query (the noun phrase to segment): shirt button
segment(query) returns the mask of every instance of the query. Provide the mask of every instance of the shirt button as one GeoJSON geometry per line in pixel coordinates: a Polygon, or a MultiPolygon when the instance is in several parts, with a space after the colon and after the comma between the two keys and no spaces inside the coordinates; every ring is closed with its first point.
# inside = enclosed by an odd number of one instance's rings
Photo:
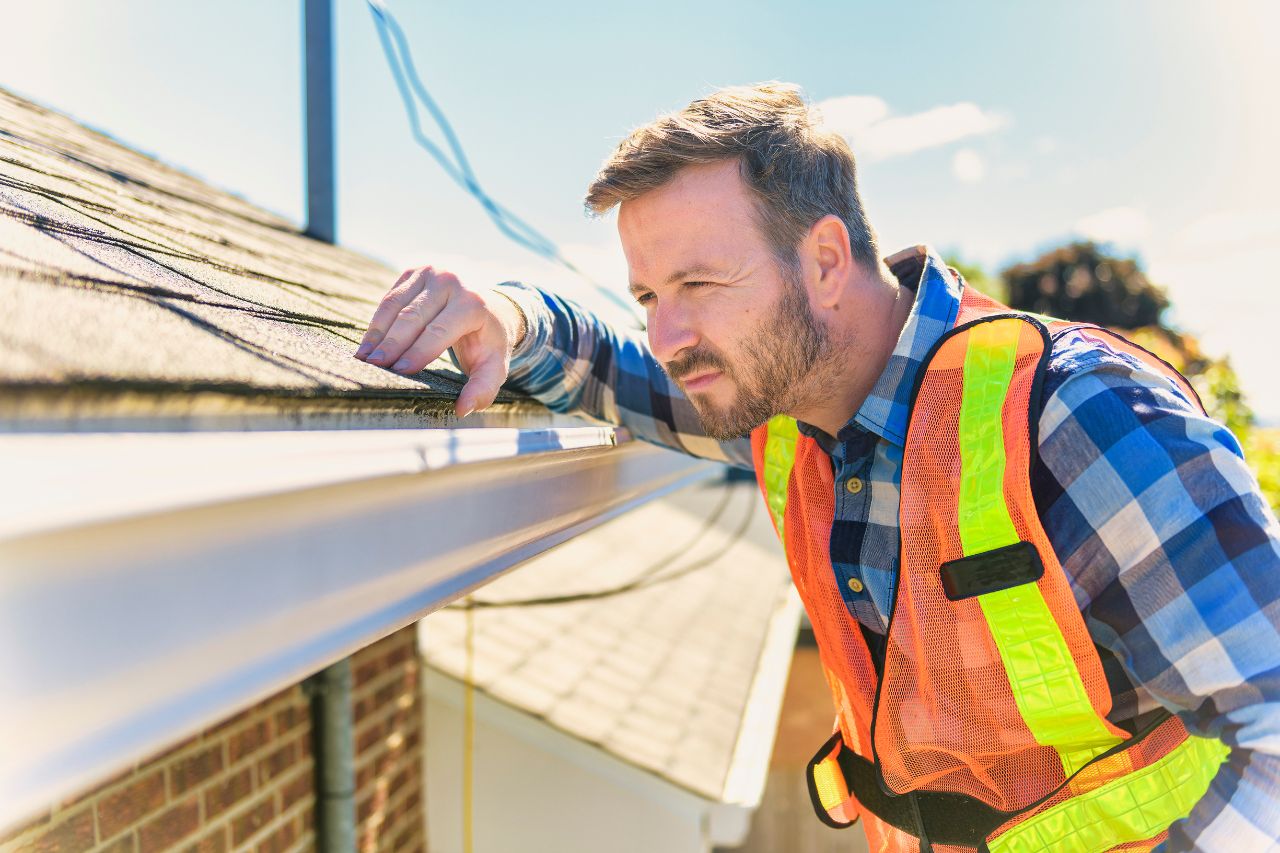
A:
{"type": "Polygon", "coordinates": [[[862,491],[864,484],[860,478],[856,477],[852,477],[846,481],[846,488],[849,493],[856,495],[862,491]]]}
{"type": "Polygon", "coordinates": [[[856,578],[850,578],[847,585],[853,593],[861,593],[864,589],[864,584],[856,578]]]}

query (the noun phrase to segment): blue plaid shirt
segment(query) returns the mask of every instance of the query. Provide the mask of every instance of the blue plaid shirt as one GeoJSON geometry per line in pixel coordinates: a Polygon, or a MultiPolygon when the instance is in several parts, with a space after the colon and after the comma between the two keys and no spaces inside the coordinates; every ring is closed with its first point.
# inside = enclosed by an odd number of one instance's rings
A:
{"type": "MultiPolygon", "coordinates": [[[[1131,357],[1069,331],[1054,336],[1045,382],[1039,425],[1039,454],[1031,477],[1035,502],[1103,662],[1113,700],[1110,721],[1133,732],[1162,707],[1178,714],[1193,733],[1220,738],[1233,749],[1202,801],[1170,830],[1167,851],[1275,851],[1280,833],[1280,529],[1232,433],[1204,415],[1170,381],[1131,357]]],[[[836,485],[830,558],[847,605],[873,646],[884,639],[899,565],[899,486],[911,388],[926,353],[957,317],[963,281],[926,247],[914,247],[887,259],[900,283],[915,293],[914,305],[891,358],[866,401],[834,438],[802,422],[799,429],[815,439],[832,459],[836,485]],[[855,476],[865,485],[859,490],[844,487],[855,476]]],[[[529,330],[512,360],[510,383],[557,411],[578,413],[624,426],[639,438],[696,455],[751,468],[749,440],[718,442],[703,435],[694,409],[660,367],[640,334],[611,328],[569,301],[525,285],[510,282],[499,287],[524,310],[529,330]]]]}

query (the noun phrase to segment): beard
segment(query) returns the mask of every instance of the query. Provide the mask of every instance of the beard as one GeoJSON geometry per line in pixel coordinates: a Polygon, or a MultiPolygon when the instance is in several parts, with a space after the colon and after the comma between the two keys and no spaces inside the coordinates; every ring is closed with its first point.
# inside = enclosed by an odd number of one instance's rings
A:
{"type": "Polygon", "coordinates": [[[762,312],[765,319],[739,338],[746,343],[732,365],[719,352],[702,345],[665,366],[669,374],[683,390],[682,378],[694,373],[717,370],[732,382],[737,394],[728,405],[718,406],[706,394],[686,392],[708,436],[719,441],[729,441],[745,435],[777,414],[798,408],[803,401],[801,389],[810,384],[804,381],[829,351],[829,334],[813,315],[804,289],[796,274],[785,271],[783,294],[771,311],[762,312]]]}

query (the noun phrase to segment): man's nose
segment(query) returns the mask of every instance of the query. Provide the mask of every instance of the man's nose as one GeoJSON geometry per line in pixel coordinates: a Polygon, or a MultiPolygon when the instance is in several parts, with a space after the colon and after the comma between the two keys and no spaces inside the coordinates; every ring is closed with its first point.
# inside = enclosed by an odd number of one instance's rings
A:
{"type": "Polygon", "coordinates": [[[699,336],[689,314],[673,305],[657,307],[648,319],[648,336],[651,350],[657,359],[665,364],[675,360],[685,350],[694,347],[699,341],[699,336]]]}

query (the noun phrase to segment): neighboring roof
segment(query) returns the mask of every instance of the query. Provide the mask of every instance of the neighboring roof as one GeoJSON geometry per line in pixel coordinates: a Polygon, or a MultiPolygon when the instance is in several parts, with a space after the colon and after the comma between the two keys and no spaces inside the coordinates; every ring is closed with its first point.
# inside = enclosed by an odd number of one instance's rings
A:
{"type": "MultiPolygon", "coordinates": [[[[459,388],[457,372],[441,359],[430,370],[410,379],[356,360],[351,356],[380,298],[394,282],[397,272],[362,255],[306,238],[292,224],[56,113],[0,90],[0,285],[5,295],[0,320],[0,420],[47,421],[125,417],[212,418],[220,424],[230,415],[340,416],[334,425],[359,426],[359,418],[383,413],[377,425],[413,425],[425,415],[447,416],[459,388]]],[[[545,415],[542,408],[524,403],[523,414],[545,415]]]]}
{"type": "MultiPolygon", "coordinates": [[[[628,583],[652,566],[662,566],[659,576],[709,556],[709,564],[675,580],[611,597],[566,604],[474,609],[474,683],[490,696],[712,801],[733,801],[738,795],[734,773],[746,773],[762,785],[800,612],[779,546],[754,484],[718,482],[689,488],[627,514],[530,561],[477,593],[476,599],[510,601],[609,588],[628,583]],[[732,492],[720,518],[700,535],[727,487],[732,492]],[[752,513],[744,536],[733,538],[747,513],[752,513]]],[[[420,622],[421,650],[428,665],[461,680],[466,674],[465,612],[449,607],[420,622]]]]}

